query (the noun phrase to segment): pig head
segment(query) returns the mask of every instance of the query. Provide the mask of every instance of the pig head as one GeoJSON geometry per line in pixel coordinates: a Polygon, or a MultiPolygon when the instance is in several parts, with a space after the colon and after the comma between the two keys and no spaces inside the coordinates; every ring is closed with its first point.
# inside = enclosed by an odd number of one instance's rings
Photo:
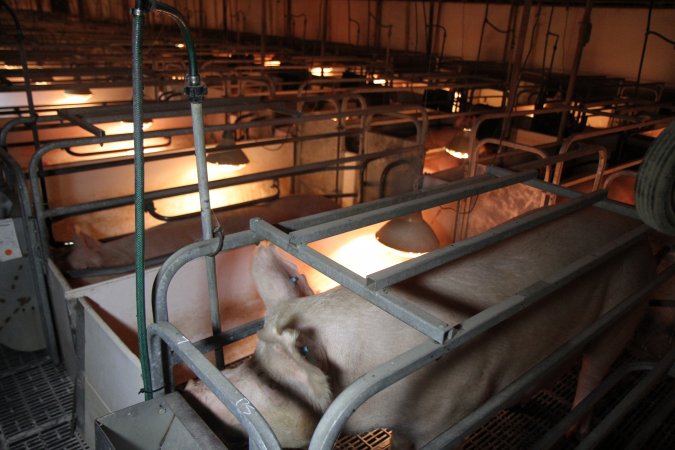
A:
{"type": "MultiPolygon", "coordinates": [[[[649,279],[653,273],[653,260],[647,245],[636,245],[621,255],[503,323],[465,347],[429,365],[372,397],[356,410],[347,423],[345,432],[361,432],[379,427],[391,427],[395,434],[419,446],[461,419],[509,384],[649,279]]],[[[270,274],[253,272],[261,297],[271,299],[264,327],[259,333],[256,355],[235,372],[225,369],[224,374],[230,378],[261,412],[277,434],[282,446],[306,445],[318,418],[334,397],[360,376],[425,341],[426,337],[347,290],[339,288],[314,296],[281,300],[269,279],[270,274]]],[[[547,276],[635,226],[633,221],[591,208],[507,240],[495,246],[426,273],[391,288],[396,294],[413,302],[450,324],[456,324],[537,282],[545,282],[547,276]]],[[[638,311],[586,349],[575,404],[598,383],[632,334],[640,316],[638,311]]],[[[186,389],[203,404],[221,403],[197,381],[186,389]]],[[[258,248],[255,259],[269,260],[275,258],[269,247],[258,248]]],[[[217,414],[225,423],[234,423],[222,405],[215,405],[217,414]]],[[[281,275],[280,282],[287,283],[287,275],[281,275]]]]}

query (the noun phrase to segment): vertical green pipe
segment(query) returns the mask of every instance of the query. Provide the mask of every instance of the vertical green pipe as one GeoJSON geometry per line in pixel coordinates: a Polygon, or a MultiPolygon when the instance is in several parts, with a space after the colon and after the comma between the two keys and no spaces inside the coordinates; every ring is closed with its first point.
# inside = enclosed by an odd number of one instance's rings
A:
{"type": "Polygon", "coordinates": [[[144,154],[142,123],[143,123],[143,71],[142,58],[144,11],[139,5],[143,1],[139,1],[132,11],[133,18],[132,31],[132,74],[133,84],[132,89],[133,95],[132,99],[134,131],[135,222],[135,234],[136,298],[137,320],[139,352],[145,400],[152,399],[152,389],[146,328],[144,261],[145,257],[144,226],[144,154]]]}

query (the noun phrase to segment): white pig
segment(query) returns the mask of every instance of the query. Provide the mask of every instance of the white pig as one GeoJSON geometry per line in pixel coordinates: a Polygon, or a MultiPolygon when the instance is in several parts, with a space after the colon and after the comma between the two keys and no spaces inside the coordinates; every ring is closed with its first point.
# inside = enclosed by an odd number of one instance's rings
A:
{"type": "MultiPolygon", "coordinates": [[[[467,415],[605,312],[653,275],[653,260],[647,245],[638,244],[621,255],[487,333],[461,350],[443,358],[377,394],[357,409],[346,425],[345,432],[356,433],[380,427],[392,427],[395,436],[420,446],[467,415]]],[[[259,332],[255,357],[233,370],[223,372],[263,414],[284,447],[299,447],[307,444],[321,414],[337,394],[363,374],[423,342],[425,337],[346,289],[338,288],[318,295],[270,302],[264,328],[259,332]]],[[[587,209],[540,227],[470,256],[431,271],[392,288],[399,295],[409,299],[451,324],[456,324],[536,282],[540,282],[564,266],[585,255],[635,226],[634,221],[592,208],[587,209]]],[[[637,311],[585,350],[575,405],[597,385],[633,333],[640,315],[637,311]]],[[[186,388],[187,392],[210,409],[225,423],[240,429],[226,409],[202,383],[191,381],[186,388]]],[[[260,247],[253,268],[270,264],[258,262],[275,257],[266,247],[260,247]]],[[[270,282],[257,284],[261,297],[270,299],[270,282]]],[[[265,280],[268,274],[254,272],[254,279],[265,280]]],[[[288,277],[281,276],[280,283],[288,284],[288,277]]]]}
{"type": "MultiPolygon", "coordinates": [[[[291,219],[337,208],[333,201],[321,196],[297,195],[282,198],[273,202],[217,213],[218,222],[226,234],[248,229],[249,220],[254,217],[260,217],[272,223],[276,223],[291,219]]],[[[74,247],[67,257],[67,264],[70,268],[78,270],[90,268],[111,267],[133,264],[135,252],[134,235],[129,235],[106,242],[101,242],[77,228],[73,237],[74,247]]],[[[148,259],[171,254],[179,248],[201,239],[202,235],[200,217],[172,221],[146,230],[146,246],[145,255],[148,259]]]]}

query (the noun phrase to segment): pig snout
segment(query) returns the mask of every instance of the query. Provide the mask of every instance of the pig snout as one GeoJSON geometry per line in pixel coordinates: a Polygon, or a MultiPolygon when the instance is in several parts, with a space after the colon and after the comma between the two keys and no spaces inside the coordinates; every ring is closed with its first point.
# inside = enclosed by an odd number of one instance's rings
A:
{"type": "MultiPolygon", "coordinates": [[[[283,448],[301,448],[306,446],[319,419],[319,414],[311,407],[280,390],[276,382],[271,380],[258,365],[256,361],[250,359],[243,362],[239,367],[225,369],[223,373],[245,397],[234,406],[245,414],[252,408],[258,408],[267,422],[274,431],[280,443],[283,448]]],[[[238,438],[246,434],[242,426],[235,417],[203,382],[190,380],[186,385],[183,391],[184,395],[204,414],[215,418],[220,424],[217,431],[224,436],[238,438]]]]}

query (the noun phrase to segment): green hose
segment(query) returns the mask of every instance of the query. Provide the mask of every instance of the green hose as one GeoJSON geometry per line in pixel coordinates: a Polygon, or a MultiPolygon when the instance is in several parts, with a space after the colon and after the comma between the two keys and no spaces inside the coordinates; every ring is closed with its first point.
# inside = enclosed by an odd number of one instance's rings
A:
{"type": "Polygon", "coordinates": [[[176,21],[179,27],[188,55],[188,77],[198,76],[198,71],[195,46],[189,29],[184,19],[177,9],[170,5],[159,2],[154,2],[154,10],[168,15],[176,21]]]}
{"type": "Polygon", "coordinates": [[[145,400],[150,400],[152,396],[152,390],[146,326],[145,301],[145,283],[144,262],[145,258],[144,225],[144,154],[142,125],[143,121],[143,73],[142,56],[144,13],[143,8],[138,6],[137,1],[137,7],[132,10],[133,19],[132,40],[132,76],[134,139],[135,210],[136,290],[136,301],[139,355],[145,400]]]}

